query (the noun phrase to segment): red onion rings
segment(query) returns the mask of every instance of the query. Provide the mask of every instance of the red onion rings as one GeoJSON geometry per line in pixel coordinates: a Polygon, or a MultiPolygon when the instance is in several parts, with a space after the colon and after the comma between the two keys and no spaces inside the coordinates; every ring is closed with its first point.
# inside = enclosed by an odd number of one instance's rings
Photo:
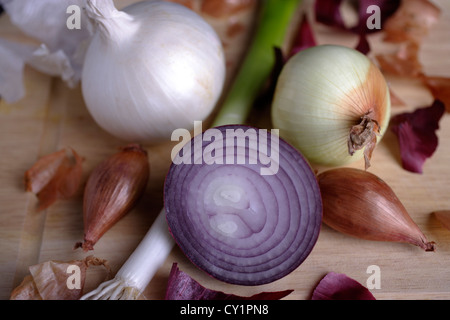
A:
{"type": "Polygon", "coordinates": [[[164,188],[164,197],[166,216],[170,231],[180,248],[195,265],[215,278],[225,282],[242,285],[259,285],[272,282],[285,276],[297,268],[311,252],[319,235],[322,218],[322,201],[316,177],[309,164],[298,151],[276,135],[263,130],[239,125],[231,125],[210,129],[192,139],[178,154],[167,175],[164,188]],[[190,152],[193,157],[191,163],[181,163],[183,152],[190,152]],[[234,132],[234,147],[230,147],[229,135],[234,132]],[[269,168],[273,173],[262,175],[263,168],[269,168]],[[220,134],[224,137],[222,141],[218,138],[220,134]],[[229,154],[234,151],[234,158],[229,154]]]}

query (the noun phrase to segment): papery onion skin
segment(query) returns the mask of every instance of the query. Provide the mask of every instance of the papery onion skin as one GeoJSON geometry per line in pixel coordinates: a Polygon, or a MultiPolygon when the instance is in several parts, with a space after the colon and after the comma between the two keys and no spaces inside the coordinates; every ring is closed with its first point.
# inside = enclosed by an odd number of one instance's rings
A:
{"type": "MultiPolygon", "coordinates": [[[[261,163],[249,164],[249,157],[245,164],[225,164],[178,164],[174,161],[166,178],[164,189],[164,200],[167,219],[170,231],[180,248],[193,263],[213,277],[225,282],[243,285],[258,285],[275,281],[295,270],[306,258],[314,247],[320,230],[322,214],[321,198],[315,175],[308,163],[298,151],[280,139],[279,144],[279,169],[274,175],[260,175],[261,163]]],[[[205,150],[213,143],[205,140],[196,146],[194,137],[189,144],[193,150],[205,150]]],[[[213,128],[225,134],[226,130],[251,129],[246,126],[229,125],[213,128]]],[[[238,155],[248,152],[248,148],[236,147],[238,155]]],[[[225,152],[214,159],[225,159],[225,152]]],[[[211,130],[203,132],[202,138],[211,130]]]]}
{"type": "Polygon", "coordinates": [[[367,171],[354,168],[338,168],[325,171],[318,175],[318,179],[323,201],[323,222],[337,231],[366,240],[399,242],[408,243],[418,246],[427,251],[434,251],[435,243],[429,241],[419,228],[389,185],[377,176],[367,171]]]}
{"type": "Polygon", "coordinates": [[[213,110],[221,94],[225,79],[225,58],[221,42],[214,30],[198,14],[179,4],[162,1],[144,1],[133,4],[120,11],[99,1],[89,0],[88,5],[88,12],[100,24],[92,40],[86,54],[82,77],[82,91],[88,110],[98,125],[111,134],[123,140],[150,143],[168,141],[173,130],[180,128],[192,129],[193,122],[206,119],[213,110]],[[105,12],[95,11],[96,6],[101,7],[105,12]]]}
{"type": "Polygon", "coordinates": [[[111,277],[111,270],[108,261],[92,256],[88,256],[82,260],[60,261],[52,260],[33,265],[28,268],[30,273],[23,280],[11,293],[10,300],[77,300],[80,298],[85,285],[86,275],[88,268],[92,266],[103,266],[107,273],[107,278],[111,277]],[[76,266],[80,271],[78,274],[80,277],[79,283],[80,287],[69,288],[68,283],[68,270],[76,266]]]}
{"type": "Polygon", "coordinates": [[[365,287],[357,281],[351,278],[344,274],[340,273],[333,272],[329,272],[324,276],[315,288],[312,295],[311,300],[376,300],[372,293],[365,287]]]}
{"type": "Polygon", "coordinates": [[[280,300],[294,291],[290,289],[288,290],[272,292],[263,292],[247,297],[230,294],[206,288],[196,281],[186,273],[180,270],[177,263],[173,263],[166,289],[165,300],[280,300]]]}
{"type": "Polygon", "coordinates": [[[39,193],[51,180],[58,170],[58,169],[66,156],[66,150],[63,149],[45,156],[36,161],[30,169],[25,172],[25,185],[26,191],[35,193],[39,193]]]}
{"type": "Polygon", "coordinates": [[[299,149],[306,158],[313,163],[329,166],[345,165],[360,159],[366,154],[370,160],[371,150],[367,150],[368,144],[363,146],[352,155],[349,149],[349,134],[353,127],[361,122],[364,117],[369,117],[375,126],[372,136],[377,144],[386,130],[389,122],[390,114],[390,100],[389,89],[385,80],[379,69],[364,55],[353,49],[336,45],[319,45],[299,52],[286,63],[279,77],[272,106],[272,119],[274,127],[279,129],[282,137],[299,149]]]}
{"type": "Polygon", "coordinates": [[[30,169],[26,171],[24,177],[26,190],[35,193],[39,200],[38,211],[44,210],[50,206],[58,199],[67,199],[73,196],[77,191],[81,183],[83,167],[82,166],[84,159],[78,155],[74,149],[70,148],[66,148],[47,155],[39,159],[30,169]]]}

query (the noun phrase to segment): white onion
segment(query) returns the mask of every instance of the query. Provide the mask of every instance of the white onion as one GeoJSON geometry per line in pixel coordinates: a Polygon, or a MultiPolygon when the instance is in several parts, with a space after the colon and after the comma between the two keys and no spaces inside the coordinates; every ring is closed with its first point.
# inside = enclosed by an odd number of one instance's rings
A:
{"type": "Polygon", "coordinates": [[[350,131],[360,124],[364,116],[377,130],[371,132],[374,142],[373,148],[380,140],[388,126],[390,115],[390,98],[388,86],[383,76],[379,70],[367,57],[356,50],[341,46],[331,45],[321,45],[301,51],[288,61],[281,72],[277,85],[272,107],[272,119],[274,127],[280,129],[280,135],[299,149],[308,160],[314,163],[331,166],[345,165],[367,155],[366,168],[373,149],[369,150],[370,141],[356,149],[352,156],[349,152],[349,141],[350,131]]]}
{"type": "Polygon", "coordinates": [[[214,30],[198,14],[179,4],[161,1],[142,1],[127,7],[122,11],[115,10],[112,0],[88,0],[86,9],[89,16],[99,24],[86,55],[82,77],[82,91],[88,109],[97,123],[108,132],[124,140],[151,142],[170,139],[172,131],[178,128],[192,129],[195,120],[204,120],[213,110],[222,91],[225,77],[225,65],[223,49],[220,40],[214,30]]]}

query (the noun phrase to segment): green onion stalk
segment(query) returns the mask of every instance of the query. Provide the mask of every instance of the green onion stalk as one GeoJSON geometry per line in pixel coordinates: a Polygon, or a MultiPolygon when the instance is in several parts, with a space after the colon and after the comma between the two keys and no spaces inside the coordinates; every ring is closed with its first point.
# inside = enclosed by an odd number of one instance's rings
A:
{"type": "MultiPolygon", "coordinates": [[[[247,119],[252,108],[253,104],[271,73],[275,65],[275,59],[274,48],[281,48],[284,44],[289,26],[302,0],[263,0],[259,24],[248,52],[215,120],[211,126],[216,126],[236,124],[243,124],[247,119]]],[[[146,288],[157,271],[162,265],[170,253],[175,243],[168,231],[164,208],[162,210],[141,242],[117,273],[114,279],[104,282],[96,289],[84,295],[81,300],[90,299],[131,300],[140,298],[146,288]]]]}
{"type": "Polygon", "coordinates": [[[263,86],[269,77],[275,65],[275,59],[274,48],[281,48],[285,42],[288,28],[302,0],[265,0],[263,4],[260,20],[252,43],[240,69],[221,108],[212,125],[213,127],[222,125],[235,124],[242,124],[246,121],[254,102],[258,96],[263,86]]]}

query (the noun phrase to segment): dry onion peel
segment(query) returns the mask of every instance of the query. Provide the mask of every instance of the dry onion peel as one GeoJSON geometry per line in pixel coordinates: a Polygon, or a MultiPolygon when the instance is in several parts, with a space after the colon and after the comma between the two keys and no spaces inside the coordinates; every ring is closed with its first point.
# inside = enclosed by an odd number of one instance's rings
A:
{"type": "Polygon", "coordinates": [[[332,272],[329,272],[318,284],[314,290],[311,300],[375,300],[375,298],[369,290],[358,282],[344,274],[332,272]]]}
{"type": "Polygon", "coordinates": [[[95,167],[89,177],[84,190],[83,212],[84,228],[84,243],[76,243],[75,247],[82,247],[85,251],[92,250],[95,244],[101,237],[109,229],[132,209],[143,194],[146,188],[149,177],[150,169],[147,152],[140,145],[130,144],[95,167]]]}
{"type": "Polygon", "coordinates": [[[341,11],[344,4],[343,0],[315,0],[314,9],[315,17],[317,22],[342,30],[359,35],[359,41],[355,49],[366,55],[371,50],[367,35],[383,30],[385,22],[389,20],[388,18],[396,12],[400,5],[401,0],[363,0],[350,2],[346,0],[347,8],[349,12],[356,16],[356,24],[347,17],[342,15],[341,11]],[[380,18],[380,25],[376,27],[369,27],[369,23],[372,22],[373,7],[379,8],[380,18]],[[349,3],[354,8],[350,8],[349,3]]]}
{"type": "Polygon", "coordinates": [[[392,118],[390,127],[398,139],[402,164],[404,169],[415,173],[422,173],[424,164],[426,160],[433,155],[437,148],[439,140],[436,132],[439,128],[439,122],[445,111],[445,107],[441,101],[435,100],[431,106],[419,108],[409,113],[407,112],[398,114],[392,118]]]}
{"type": "Polygon", "coordinates": [[[64,261],[48,261],[35,265],[29,267],[30,274],[25,277],[21,284],[12,291],[10,298],[12,300],[76,300],[81,297],[85,283],[87,269],[92,266],[103,266],[107,272],[106,279],[110,277],[111,270],[106,260],[100,259],[93,256],[89,256],[82,260],[64,261]],[[69,289],[67,285],[69,275],[67,271],[69,267],[76,266],[80,268],[79,288],[69,289]]]}
{"type": "Polygon", "coordinates": [[[400,6],[396,12],[386,20],[383,30],[385,34],[385,41],[394,42],[411,42],[419,44],[428,33],[432,26],[435,25],[440,15],[440,8],[428,0],[409,0],[407,1],[401,1],[400,6]]]}
{"type": "Polygon", "coordinates": [[[323,24],[343,30],[360,34],[377,32],[383,29],[385,21],[398,10],[401,0],[361,0],[351,4],[355,6],[353,12],[358,15],[357,19],[357,23],[355,26],[351,25],[350,21],[347,21],[341,12],[343,1],[341,0],[314,0],[314,9],[316,21],[323,24]],[[380,15],[381,24],[380,28],[373,28],[369,29],[367,26],[368,18],[373,11],[367,11],[372,4],[380,8],[380,15]]]}
{"type": "Polygon", "coordinates": [[[26,191],[35,193],[39,193],[51,180],[56,173],[66,155],[66,150],[61,150],[45,156],[39,159],[30,169],[26,171],[25,176],[25,185],[26,191]]]}
{"type": "Polygon", "coordinates": [[[338,168],[319,173],[318,178],[323,200],[323,220],[325,224],[340,232],[367,240],[401,242],[408,243],[418,246],[426,251],[435,251],[435,242],[429,242],[417,225],[412,219],[403,205],[389,185],[372,173],[354,168],[338,168]]]}
{"type": "Polygon", "coordinates": [[[450,77],[427,76],[423,75],[422,80],[429,90],[434,98],[443,102],[445,106],[447,112],[450,112],[450,77]]]}
{"type": "Polygon", "coordinates": [[[363,54],[353,49],[335,45],[319,45],[299,52],[286,63],[279,77],[272,105],[272,119],[274,126],[280,130],[280,135],[299,149],[308,160],[314,163],[332,166],[344,165],[364,157],[366,170],[370,165],[370,160],[374,149],[386,130],[390,119],[390,96],[387,84],[379,69],[363,54]]]}
{"type": "Polygon", "coordinates": [[[204,287],[187,274],[179,269],[177,263],[173,263],[170,273],[166,291],[165,300],[279,300],[293,292],[293,290],[287,290],[275,292],[263,292],[247,297],[239,296],[209,289],[204,287]]]}
{"type": "Polygon", "coordinates": [[[54,203],[57,199],[66,199],[72,197],[77,191],[80,185],[82,177],[82,165],[83,159],[71,148],[66,148],[43,157],[36,161],[30,169],[26,171],[24,178],[26,191],[36,194],[39,200],[38,211],[44,210],[54,203]]]}
{"type": "Polygon", "coordinates": [[[394,52],[376,55],[376,59],[383,73],[410,77],[420,79],[429,90],[434,98],[443,101],[446,106],[448,112],[450,109],[450,99],[449,95],[450,79],[447,77],[429,76],[425,74],[419,58],[420,45],[438,19],[441,13],[441,9],[431,2],[427,0],[412,0],[410,1],[402,1],[400,7],[393,16],[388,19],[385,24],[384,31],[385,36],[384,41],[398,44],[394,52]]]}
{"type": "Polygon", "coordinates": [[[76,5],[80,7],[84,6],[85,0],[48,0],[36,1],[30,0],[18,1],[0,0],[0,5],[4,5],[5,13],[16,28],[11,29],[13,37],[1,33],[5,36],[0,37],[0,48],[2,59],[0,66],[0,76],[2,80],[0,86],[0,97],[10,103],[17,102],[25,96],[26,90],[23,82],[24,64],[50,76],[60,76],[70,88],[74,88],[80,80],[84,54],[84,49],[90,38],[90,29],[86,21],[86,17],[83,11],[80,12],[80,30],[71,30],[62,26],[66,26],[67,16],[66,11],[70,5],[76,5]],[[21,31],[16,38],[14,34],[16,29],[21,31]]]}

